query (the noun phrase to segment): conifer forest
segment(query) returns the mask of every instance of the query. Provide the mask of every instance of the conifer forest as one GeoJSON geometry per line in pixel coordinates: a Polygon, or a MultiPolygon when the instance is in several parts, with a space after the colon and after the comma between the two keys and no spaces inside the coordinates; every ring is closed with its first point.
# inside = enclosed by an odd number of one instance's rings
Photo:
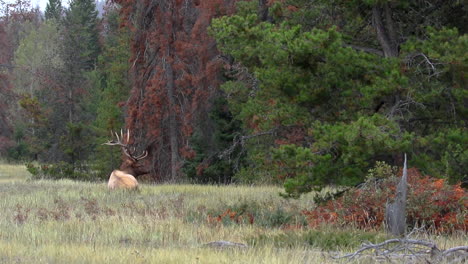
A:
{"type": "Polygon", "coordinates": [[[130,144],[139,151],[148,150],[149,157],[144,165],[149,179],[157,182],[189,180],[200,183],[263,182],[285,183],[287,192],[292,195],[330,184],[353,185],[362,182],[368,170],[380,161],[392,166],[402,166],[402,153],[408,153],[410,163],[426,174],[445,179],[452,184],[466,179],[468,167],[467,100],[467,7],[463,1],[311,1],[307,0],[253,1],[216,0],[206,1],[108,1],[99,13],[93,0],[73,0],[67,8],[58,0],[50,0],[44,12],[31,6],[28,0],[20,0],[9,4],[2,1],[0,23],[1,131],[0,153],[6,160],[35,161],[55,167],[58,171],[43,171],[44,176],[83,179],[87,177],[103,177],[120,163],[120,150],[101,145],[112,136],[111,131],[130,130],[130,144]]]}
{"type": "MultiPolygon", "coordinates": [[[[406,159],[409,190],[406,221],[409,227],[422,226],[439,233],[468,232],[468,222],[468,3],[462,0],[113,0],[104,1],[86,0],[48,0],[44,11],[27,0],[0,0],[0,161],[10,164],[25,164],[32,180],[92,182],[106,182],[113,170],[121,170],[146,185],[182,184],[228,186],[277,186],[282,200],[289,201],[316,193],[311,199],[317,205],[301,212],[302,221],[285,220],[284,225],[316,227],[324,223],[351,223],[363,229],[381,227],[385,221],[385,203],[393,196],[406,159]]],[[[208,222],[253,223],[261,218],[252,207],[229,207],[205,215],[208,222]]]]}

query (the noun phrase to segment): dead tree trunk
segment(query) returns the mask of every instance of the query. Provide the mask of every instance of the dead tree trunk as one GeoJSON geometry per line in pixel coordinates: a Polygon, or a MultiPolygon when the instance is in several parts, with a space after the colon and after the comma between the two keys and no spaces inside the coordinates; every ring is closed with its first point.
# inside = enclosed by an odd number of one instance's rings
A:
{"type": "MultiPolygon", "coordinates": [[[[168,42],[163,60],[163,68],[165,72],[167,81],[165,89],[166,89],[169,106],[168,110],[169,126],[169,136],[170,150],[171,162],[170,167],[171,171],[170,180],[175,183],[178,179],[177,175],[178,171],[177,169],[179,160],[178,151],[179,153],[178,140],[178,130],[176,104],[176,92],[175,81],[176,77],[173,69],[173,65],[176,55],[174,51],[175,36],[177,35],[176,28],[177,23],[174,21],[164,30],[165,38],[168,42]]],[[[170,16],[168,19],[176,19],[177,15],[175,13],[175,8],[171,2],[168,6],[169,11],[167,11],[170,16]]]]}
{"type": "Polygon", "coordinates": [[[176,118],[175,101],[174,96],[175,98],[174,86],[175,88],[174,79],[174,75],[171,64],[167,62],[171,55],[169,51],[170,48],[168,47],[167,57],[164,60],[164,68],[166,72],[167,78],[167,95],[169,103],[169,136],[170,142],[171,164],[171,181],[176,182],[178,178],[177,175],[178,153],[179,150],[178,145],[177,122],[176,118]]]}
{"type": "Polygon", "coordinates": [[[395,236],[404,236],[406,229],[406,212],[407,190],[407,159],[405,154],[403,173],[402,177],[397,187],[395,199],[394,203],[387,202],[386,207],[386,211],[385,216],[386,220],[387,232],[395,236]]]}

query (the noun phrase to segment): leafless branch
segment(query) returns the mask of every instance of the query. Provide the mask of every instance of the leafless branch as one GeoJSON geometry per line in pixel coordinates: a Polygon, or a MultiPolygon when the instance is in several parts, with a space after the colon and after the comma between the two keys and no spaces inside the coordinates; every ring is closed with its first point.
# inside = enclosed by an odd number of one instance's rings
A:
{"type": "Polygon", "coordinates": [[[230,147],[223,151],[218,154],[218,158],[221,159],[231,155],[236,149],[236,148],[240,146],[244,146],[246,141],[253,138],[266,135],[272,135],[276,132],[276,128],[273,129],[268,131],[257,133],[252,135],[244,136],[236,136],[233,141],[233,143],[230,147]]]}
{"type": "MultiPolygon", "coordinates": [[[[217,59],[221,60],[228,66],[228,70],[226,74],[230,77],[236,80],[240,81],[248,86],[251,90],[249,93],[250,98],[251,97],[255,97],[256,94],[259,89],[259,82],[257,78],[251,73],[249,72],[248,68],[239,63],[234,63],[230,61],[229,60],[229,59],[223,56],[218,56],[217,59]]],[[[229,94],[228,97],[230,96],[229,94]]]]}
{"type": "MultiPolygon", "coordinates": [[[[438,66],[444,64],[430,59],[427,55],[421,52],[416,52],[408,55],[405,58],[407,66],[411,67],[413,65],[417,68],[425,68],[424,73],[429,75],[428,78],[439,75],[444,71],[438,70],[438,66]],[[422,58],[422,60],[418,62],[416,62],[416,58],[422,58]]],[[[421,69],[420,71],[422,73],[423,73],[421,69]]]]}
{"type": "Polygon", "coordinates": [[[333,257],[336,259],[352,259],[364,256],[364,252],[369,251],[373,253],[366,255],[375,258],[383,258],[390,260],[415,259],[423,260],[427,263],[438,263],[442,261],[448,261],[448,263],[459,263],[468,260],[468,246],[461,246],[450,248],[446,250],[440,250],[434,242],[429,241],[406,238],[399,239],[397,238],[387,240],[378,244],[368,243],[364,243],[362,247],[355,252],[341,256],[333,257]]]}
{"type": "MultiPolygon", "coordinates": [[[[139,59],[140,54],[140,50],[137,54],[137,55],[133,63],[131,68],[134,68],[138,59],[139,59]]],[[[146,49],[145,47],[145,51],[146,53],[146,49]]]]}
{"type": "Polygon", "coordinates": [[[468,246],[457,246],[459,247],[454,247],[446,250],[441,253],[441,255],[447,257],[445,256],[450,256],[450,255],[458,253],[458,254],[462,254],[466,257],[464,258],[468,258],[468,246]],[[460,252],[461,251],[463,252],[460,252]]]}
{"type": "Polygon", "coordinates": [[[361,51],[377,55],[383,57],[384,55],[383,51],[374,48],[368,47],[359,46],[351,44],[345,44],[342,46],[347,47],[349,47],[358,51],[361,51]]]}
{"type": "Polygon", "coordinates": [[[411,106],[415,106],[420,108],[423,109],[427,107],[425,105],[421,103],[416,101],[409,94],[407,95],[406,95],[404,99],[400,99],[399,96],[396,96],[396,99],[394,104],[389,110],[386,114],[386,118],[393,119],[398,115],[402,118],[405,116],[404,112],[409,113],[410,113],[411,109],[410,111],[411,106]]]}
{"type": "Polygon", "coordinates": [[[0,64],[0,67],[11,69],[15,68],[15,66],[10,64],[0,64]]]}

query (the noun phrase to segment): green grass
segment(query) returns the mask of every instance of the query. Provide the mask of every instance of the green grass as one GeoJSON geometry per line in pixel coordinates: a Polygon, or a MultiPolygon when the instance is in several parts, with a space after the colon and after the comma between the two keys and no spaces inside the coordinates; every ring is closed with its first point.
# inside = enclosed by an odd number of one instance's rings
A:
{"type": "MultiPolygon", "coordinates": [[[[329,226],[316,231],[305,228],[291,228],[304,223],[300,211],[314,207],[310,194],[298,200],[286,200],[277,195],[282,189],[277,187],[174,185],[142,185],[139,191],[108,191],[105,183],[88,183],[65,180],[57,181],[25,181],[24,167],[9,169],[12,180],[4,176],[0,187],[0,263],[335,263],[327,252],[349,252],[358,248],[363,241],[382,241],[386,236],[380,232],[368,232],[352,229],[338,230],[329,226]],[[215,249],[206,247],[206,243],[220,240],[248,244],[248,248],[215,249]],[[227,212],[237,212],[232,218],[227,212]]],[[[457,237],[438,237],[438,241],[445,248],[462,244],[463,240],[457,237]]],[[[0,165],[3,170],[5,165],[0,165]]]]}

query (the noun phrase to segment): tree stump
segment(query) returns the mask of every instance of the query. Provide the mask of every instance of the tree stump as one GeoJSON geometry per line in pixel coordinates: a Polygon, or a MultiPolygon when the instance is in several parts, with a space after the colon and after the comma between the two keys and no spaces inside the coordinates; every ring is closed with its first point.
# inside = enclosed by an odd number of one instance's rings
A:
{"type": "Polygon", "coordinates": [[[406,229],[406,212],[407,190],[407,158],[405,153],[403,172],[402,177],[397,187],[395,199],[393,203],[387,202],[386,207],[386,211],[385,215],[387,231],[391,234],[395,236],[404,236],[406,229]]]}

